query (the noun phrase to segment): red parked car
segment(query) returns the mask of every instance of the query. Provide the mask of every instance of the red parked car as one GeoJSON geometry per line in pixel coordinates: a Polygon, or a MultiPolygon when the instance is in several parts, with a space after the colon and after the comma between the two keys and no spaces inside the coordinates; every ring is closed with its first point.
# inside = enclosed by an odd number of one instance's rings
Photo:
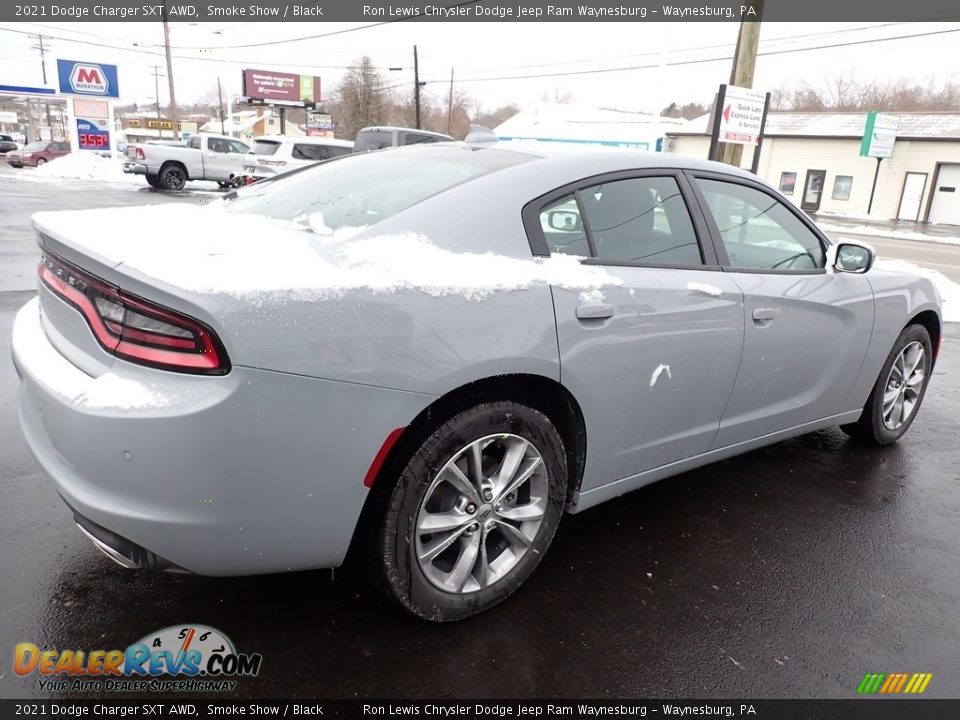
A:
{"type": "Polygon", "coordinates": [[[38,141],[27,144],[22,150],[8,152],[7,157],[8,164],[14,167],[32,166],[37,167],[51,160],[70,153],[70,144],[66,142],[46,141],[38,141]]]}

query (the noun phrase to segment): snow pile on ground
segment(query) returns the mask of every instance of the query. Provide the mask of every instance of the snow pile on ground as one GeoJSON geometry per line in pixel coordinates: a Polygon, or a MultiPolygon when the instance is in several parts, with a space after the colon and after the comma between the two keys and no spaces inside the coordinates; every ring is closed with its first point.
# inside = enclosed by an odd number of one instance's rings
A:
{"type": "Polygon", "coordinates": [[[142,178],[122,172],[122,161],[118,159],[105,157],[93,152],[85,152],[81,151],[56,158],[37,168],[27,176],[33,179],[66,179],[129,183],[143,183],[142,178]]]}
{"type": "Polygon", "coordinates": [[[918,266],[912,263],[900,260],[890,260],[878,259],[874,266],[878,269],[909,273],[929,278],[937,288],[942,300],[942,319],[947,322],[960,322],[960,284],[951,280],[938,271],[918,266]]]}
{"type": "Polygon", "coordinates": [[[358,228],[327,234],[321,217],[300,224],[256,215],[228,212],[221,203],[204,206],[174,204],[35,214],[34,221],[46,232],[75,243],[106,264],[122,264],[178,288],[199,293],[222,293],[240,297],[267,296],[300,300],[337,296],[354,289],[388,293],[411,288],[436,297],[458,295],[477,301],[495,292],[523,290],[540,283],[587,292],[623,282],[600,267],[582,265],[575,256],[559,255],[544,259],[516,258],[490,253],[451,252],[417,233],[377,235],[373,229],[358,228]],[[320,229],[323,234],[311,232],[310,225],[320,229]]]}
{"type": "Polygon", "coordinates": [[[831,235],[854,235],[887,238],[905,240],[915,240],[954,245],[960,245],[960,235],[953,237],[929,234],[918,232],[863,225],[854,226],[817,222],[818,226],[822,231],[831,235]]]}

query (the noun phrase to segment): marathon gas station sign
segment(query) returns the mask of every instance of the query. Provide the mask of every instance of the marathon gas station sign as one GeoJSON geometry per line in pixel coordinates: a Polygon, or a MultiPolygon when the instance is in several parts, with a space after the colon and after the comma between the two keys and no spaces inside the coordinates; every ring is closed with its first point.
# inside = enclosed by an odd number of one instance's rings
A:
{"type": "Polygon", "coordinates": [[[71,134],[71,145],[73,150],[111,151],[111,130],[113,123],[112,99],[119,98],[119,89],[117,65],[57,59],[59,91],[61,95],[71,96],[67,103],[68,115],[75,132],[71,134]]]}

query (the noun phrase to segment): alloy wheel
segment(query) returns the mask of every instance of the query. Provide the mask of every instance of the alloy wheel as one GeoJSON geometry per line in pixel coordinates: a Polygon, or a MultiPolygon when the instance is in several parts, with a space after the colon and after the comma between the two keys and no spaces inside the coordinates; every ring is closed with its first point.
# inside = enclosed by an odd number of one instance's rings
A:
{"type": "Polygon", "coordinates": [[[459,450],[446,462],[428,487],[416,517],[415,532],[415,551],[420,569],[431,584],[444,591],[459,594],[479,591],[503,579],[514,569],[530,548],[544,520],[549,494],[549,481],[543,456],[528,440],[514,434],[496,434],[475,440],[459,450]]]}
{"type": "Polygon", "coordinates": [[[910,419],[917,405],[925,378],[925,351],[921,342],[913,341],[904,347],[893,363],[885,385],[882,407],[882,417],[884,426],[890,430],[897,430],[910,419]]]}

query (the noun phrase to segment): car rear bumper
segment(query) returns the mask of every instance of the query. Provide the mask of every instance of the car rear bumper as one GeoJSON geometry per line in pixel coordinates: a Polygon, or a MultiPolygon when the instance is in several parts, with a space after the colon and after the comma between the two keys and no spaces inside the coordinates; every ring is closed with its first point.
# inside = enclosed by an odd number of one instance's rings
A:
{"type": "Polygon", "coordinates": [[[117,359],[106,374],[94,378],[75,366],[50,342],[36,298],[19,311],[14,324],[12,343],[14,364],[21,379],[18,401],[21,429],[32,451],[64,500],[79,517],[111,534],[100,540],[140,566],[164,569],[174,568],[205,575],[245,575],[338,566],[343,560],[368,491],[362,482],[386,435],[420,410],[426,396],[235,366],[227,376],[205,377],[150,370],[117,359]],[[114,387],[104,396],[104,382],[114,387]]]}
{"type": "Polygon", "coordinates": [[[145,175],[149,173],[146,165],[132,162],[124,162],[122,165],[122,172],[129,174],[138,174],[145,175]]]}

